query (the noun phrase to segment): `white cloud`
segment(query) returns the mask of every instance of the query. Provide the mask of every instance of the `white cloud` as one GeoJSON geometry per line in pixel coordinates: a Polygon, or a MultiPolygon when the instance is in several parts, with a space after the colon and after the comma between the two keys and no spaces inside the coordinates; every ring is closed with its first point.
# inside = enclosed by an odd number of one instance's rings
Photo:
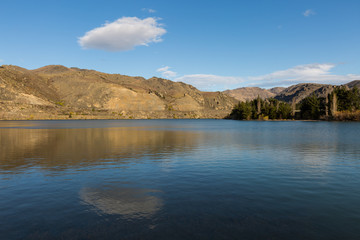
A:
{"type": "Polygon", "coordinates": [[[337,66],[331,63],[315,63],[313,64],[300,65],[287,69],[273,72],[268,74],[257,76],[239,77],[241,76],[222,76],[207,74],[200,74],[186,75],[176,78],[175,81],[181,81],[192,85],[204,91],[220,91],[228,89],[232,89],[241,87],[252,86],[268,88],[271,87],[282,86],[286,87],[292,85],[300,83],[317,83],[338,85],[339,84],[343,84],[351,81],[360,79],[360,75],[352,74],[338,75],[331,73],[331,70],[337,66]]]}
{"type": "Polygon", "coordinates": [[[171,68],[168,66],[167,66],[157,69],[157,72],[160,72],[162,76],[163,77],[169,79],[177,76],[177,73],[173,71],[169,70],[171,68]]]}
{"type": "Polygon", "coordinates": [[[99,49],[109,51],[123,51],[130,50],[137,46],[143,45],[147,46],[149,43],[162,41],[161,36],[166,33],[166,31],[161,24],[156,21],[159,19],[150,17],[144,19],[140,19],[136,17],[124,17],[110,23],[106,23],[102,26],[89,31],[83,36],[79,38],[78,43],[85,49],[99,49]]]}
{"type": "Polygon", "coordinates": [[[145,11],[151,13],[155,13],[156,11],[156,10],[149,8],[142,8],[142,11],[145,11]]]}
{"type": "Polygon", "coordinates": [[[4,62],[4,60],[2,59],[0,59],[0,63],[4,62]]]}
{"type": "Polygon", "coordinates": [[[314,64],[300,65],[284,70],[276,71],[272,73],[260,76],[252,77],[249,78],[252,80],[271,81],[273,80],[287,78],[295,78],[293,79],[301,78],[305,78],[307,79],[313,77],[317,77],[321,75],[328,74],[331,69],[335,67],[335,65],[330,63],[331,64],[325,63],[327,64],[319,64],[314,64]]]}
{"type": "Polygon", "coordinates": [[[316,12],[311,9],[307,9],[304,13],[303,11],[303,15],[306,17],[310,17],[309,16],[317,14],[315,13],[316,12]]]}
{"type": "Polygon", "coordinates": [[[353,80],[360,79],[360,75],[352,74],[340,75],[336,75],[329,72],[337,65],[330,63],[325,63],[321,64],[317,63],[313,63],[315,64],[299,65],[285,70],[277,71],[265,75],[252,77],[248,77],[249,85],[266,87],[281,86],[287,86],[300,83],[316,83],[335,84],[333,85],[346,83],[353,80]]]}
{"type": "Polygon", "coordinates": [[[175,81],[178,81],[193,85],[194,86],[201,90],[206,91],[215,91],[224,90],[232,88],[236,88],[245,80],[241,77],[223,76],[214,75],[210,74],[193,74],[191,75],[185,75],[181,77],[176,78],[175,81]]]}
{"type": "Polygon", "coordinates": [[[168,70],[171,68],[168,66],[167,66],[157,69],[157,72],[163,72],[168,70]]]}

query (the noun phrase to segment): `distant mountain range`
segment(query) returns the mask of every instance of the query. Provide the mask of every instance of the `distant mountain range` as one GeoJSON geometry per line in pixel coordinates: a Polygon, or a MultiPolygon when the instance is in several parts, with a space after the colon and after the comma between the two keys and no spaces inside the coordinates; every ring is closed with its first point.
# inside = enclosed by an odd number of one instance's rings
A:
{"type": "MultiPolygon", "coordinates": [[[[300,83],[302,84],[293,85],[287,88],[278,87],[269,89],[264,89],[256,87],[247,87],[224,91],[223,93],[233,97],[240,101],[249,101],[259,97],[263,99],[268,98],[273,98],[290,103],[294,102],[298,103],[305,98],[313,94],[319,97],[324,97],[328,94],[332,92],[336,85],[323,84],[309,83],[300,83]]],[[[355,80],[343,85],[347,88],[352,89],[350,88],[356,87],[360,88],[360,80],[355,80]]]]}
{"type": "MultiPolygon", "coordinates": [[[[273,97],[288,102],[298,102],[310,94],[325,95],[333,90],[334,85],[316,84],[300,84],[285,88],[264,89],[253,87],[242,88],[220,92],[203,92],[190,85],[155,77],[148,79],[141,77],[133,77],[117,74],[108,74],[96,71],[76,68],[69,68],[58,65],[51,65],[33,70],[28,70],[14,65],[2,65],[0,69],[0,119],[126,119],[139,118],[143,119],[150,118],[224,118],[230,111],[236,102],[250,100],[258,97],[265,98],[273,97]]],[[[349,88],[356,86],[360,87],[360,81],[356,80],[345,85],[349,88]]]]}

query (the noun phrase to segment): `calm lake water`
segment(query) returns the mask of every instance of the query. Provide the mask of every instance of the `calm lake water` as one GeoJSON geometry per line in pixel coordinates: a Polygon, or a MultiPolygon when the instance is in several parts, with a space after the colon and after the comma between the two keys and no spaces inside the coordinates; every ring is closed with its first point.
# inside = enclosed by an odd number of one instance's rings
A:
{"type": "Polygon", "coordinates": [[[90,120],[84,121],[0,121],[0,239],[321,239],[360,239],[360,123],[330,122],[270,122],[215,120],[90,120]]]}

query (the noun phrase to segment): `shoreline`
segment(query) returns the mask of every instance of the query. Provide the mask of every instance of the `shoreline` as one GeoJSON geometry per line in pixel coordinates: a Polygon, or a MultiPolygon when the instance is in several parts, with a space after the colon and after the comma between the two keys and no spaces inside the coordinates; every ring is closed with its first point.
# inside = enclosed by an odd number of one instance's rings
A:
{"type": "Polygon", "coordinates": [[[36,121],[79,121],[84,120],[88,121],[105,120],[139,120],[229,120],[234,121],[255,122],[360,122],[360,121],[352,120],[315,120],[303,119],[305,120],[299,119],[280,119],[258,120],[240,120],[221,118],[213,118],[209,117],[211,118],[60,118],[28,119],[0,119],[0,122],[21,121],[21,122],[36,121]]]}

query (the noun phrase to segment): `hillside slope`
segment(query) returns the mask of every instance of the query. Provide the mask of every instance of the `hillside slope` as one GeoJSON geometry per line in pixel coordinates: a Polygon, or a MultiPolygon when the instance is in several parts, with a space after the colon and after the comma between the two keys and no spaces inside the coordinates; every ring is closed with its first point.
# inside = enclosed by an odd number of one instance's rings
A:
{"type": "MultiPolygon", "coordinates": [[[[263,99],[268,98],[273,98],[290,103],[298,103],[305,98],[314,93],[317,97],[325,97],[335,89],[336,85],[323,84],[309,83],[302,83],[295,85],[293,85],[287,88],[280,87],[276,87],[271,89],[264,89],[256,87],[245,87],[231,90],[227,90],[222,92],[240,101],[250,101],[256,99],[258,96],[263,99]]],[[[355,80],[346,84],[342,85],[350,89],[354,87],[360,88],[360,80],[355,80]]]]}
{"type": "Polygon", "coordinates": [[[305,98],[311,95],[312,94],[314,94],[319,97],[324,97],[328,94],[331,93],[336,86],[332,85],[323,84],[307,83],[302,83],[300,84],[294,85],[289,87],[285,89],[275,97],[276,99],[287,102],[293,102],[298,103],[305,98]]]}
{"type": "Polygon", "coordinates": [[[274,97],[283,90],[286,88],[278,87],[270,89],[264,89],[257,87],[242,87],[244,88],[239,88],[231,90],[227,90],[223,92],[223,93],[233,97],[239,101],[250,101],[258,97],[258,96],[263,99],[270,98],[274,97]]]}
{"type": "Polygon", "coordinates": [[[30,70],[10,65],[0,67],[0,119],[51,119],[74,118],[78,119],[107,118],[221,118],[227,115],[236,102],[234,98],[219,92],[210,93],[202,92],[190,85],[159,78],[145,79],[141,77],[133,77],[117,74],[108,74],[96,71],[76,68],[69,68],[58,65],[50,65],[34,70],[30,70]]]}
{"type": "Polygon", "coordinates": [[[355,80],[346,84],[344,84],[350,88],[356,87],[360,89],[360,80],[355,80]]]}

